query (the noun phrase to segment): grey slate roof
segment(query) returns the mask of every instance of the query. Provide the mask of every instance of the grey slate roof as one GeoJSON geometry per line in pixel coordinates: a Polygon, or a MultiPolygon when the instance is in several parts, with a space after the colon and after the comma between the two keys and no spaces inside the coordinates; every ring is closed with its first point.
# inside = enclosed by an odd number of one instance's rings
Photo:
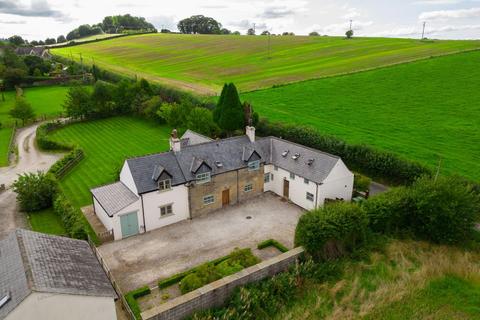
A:
{"type": "Polygon", "coordinates": [[[18,229],[0,242],[0,299],[6,295],[10,295],[10,300],[0,308],[0,319],[4,318],[33,291],[48,293],[61,293],[65,294],[110,297],[115,299],[116,295],[107,277],[87,242],[73,239],[39,233],[25,230],[18,229]]]}
{"type": "MultiPolygon", "coordinates": [[[[121,182],[117,182],[115,183],[99,187],[91,190],[92,194],[109,216],[113,216],[113,215],[139,199],[140,198],[136,195],[127,187],[121,182]]],[[[154,175],[155,168],[150,172],[149,178],[152,180],[152,172],[154,175]]]]}
{"type": "Polygon", "coordinates": [[[188,129],[183,135],[182,134],[181,140],[187,142],[181,145],[184,146],[199,144],[212,141],[212,139],[210,138],[188,129]]]}

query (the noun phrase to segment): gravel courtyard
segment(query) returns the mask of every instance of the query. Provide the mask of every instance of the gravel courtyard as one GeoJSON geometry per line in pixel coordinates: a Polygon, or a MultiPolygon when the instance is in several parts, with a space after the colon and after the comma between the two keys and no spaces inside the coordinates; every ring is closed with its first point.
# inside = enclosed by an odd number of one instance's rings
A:
{"type": "Polygon", "coordinates": [[[260,241],[272,238],[279,241],[288,247],[292,249],[295,229],[299,218],[303,212],[299,207],[283,201],[280,197],[267,193],[259,197],[242,204],[233,206],[199,218],[185,221],[146,233],[122,240],[102,245],[99,249],[116,280],[125,293],[146,284],[153,285],[160,279],[188,269],[204,262],[226,255],[236,247],[244,248],[249,247],[254,249],[260,241]]]}

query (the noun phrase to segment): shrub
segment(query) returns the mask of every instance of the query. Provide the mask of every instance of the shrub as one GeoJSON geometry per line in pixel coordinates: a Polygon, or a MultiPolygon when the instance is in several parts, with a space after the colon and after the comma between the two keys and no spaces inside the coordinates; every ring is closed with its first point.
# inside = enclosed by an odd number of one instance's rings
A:
{"type": "Polygon", "coordinates": [[[228,259],[217,265],[216,268],[218,273],[221,277],[225,277],[229,275],[234,274],[240,271],[244,268],[242,265],[235,261],[228,259]]]}
{"type": "Polygon", "coordinates": [[[13,183],[13,189],[17,194],[17,201],[19,202],[21,210],[30,212],[42,210],[51,206],[55,195],[58,190],[58,183],[54,176],[40,172],[34,173],[27,173],[20,175],[17,180],[13,183]]]}
{"type": "Polygon", "coordinates": [[[88,239],[88,234],[87,229],[86,222],[82,214],[79,209],[74,207],[67,199],[63,194],[59,193],[55,199],[53,205],[54,211],[60,218],[64,227],[67,231],[70,237],[84,240],[88,239]]]}
{"type": "Polygon", "coordinates": [[[250,248],[242,249],[236,248],[230,253],[230,257],[231,258],[227,259],[234,263],[237,263],[245,268],[249,267],[256,264],[260,262],[260,261],[257,257],[253,255],[250,248]]]}
{"type": "Polygon", "coordinates": [[[317,210],[311,211],[301,217],[297,226],[295,236],[295,245],[302,245],[307,252],[315,258],[325,260],[337,258],[348,252],[353,252],[356,247],[364,240],[368,227],[368,219],[364,211],[357,204],[341,203],[336,203],[317,210]]]}
{"type": "Polygon", "coordinates": [[[36,133],[36,142],[40,149],[45,150],[70,150],[74,148],[73,146],[52,140],[48,137],[48,133],[55,129],[60,127],[61,125],[57,123],[50,122],[41,125],[37,128],[36,133]]]}
{"type": "Polygon", "coordinates": [[[125,293],[125,298],[128,304],[136,319],[141,319],[141,312],[140,308],[136,299],[149,294],[152,292],[148,286],[145,286],[132,291],[131,291],[126,294],[125,293]]]}
{"type": "Polygon", "coordinates": [[[64,170],[65,167],[77,159],[79,159],[83,154],[83,150],[79,148],[74,148],[73,150],[68,153],[62,158],[56,162],[50,168],[48,172],[54,175],[58,178],[60,173],[64,170]]]}
{"type": "Polygon", "coordinates": [[[183,294],[190,292],[203,286],[206,284],[202,278],[196,273],[192,273],[184,277],[179,284],[182,295],[183,294]]]}
{"type": "Polygon", "coordinates": [[[354,177],[354,189],[358,191],[366,191],[370,189],[370,186],[372,181],[370,178],[360,174],[356,173],[354,177]]]}
{"type": "Polygon", "coordinates": [[[257,247],[259,250],[272,246],[276,248],[283,253],[284,253],[290,250],[289,249],[279,242],[273,239],[270,239],[260,242],[257,247]]]}

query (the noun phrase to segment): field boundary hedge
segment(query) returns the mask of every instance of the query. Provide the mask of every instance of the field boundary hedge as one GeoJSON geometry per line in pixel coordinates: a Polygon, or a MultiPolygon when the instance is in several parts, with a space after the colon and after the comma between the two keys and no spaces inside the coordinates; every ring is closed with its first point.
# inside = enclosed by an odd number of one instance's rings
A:
{"type": "Polygon", "coordinates": [[[74,148],[71,152],[68,153],[62,158],[56,162],[50,168],[48,172],[54,174],[57,179],[61,179],[72,169],[84,158],[84,153],[82,149],[78,148],[74,148]]]}
{"type": "Polygon", "coordinates": [[[80,42],[74,40],[78,40],[80,39],[76,39],[70,40],[64,44],[60,45],[56,45],[47,47],[49,49],[53,49],[69,47],[81,45],[90,43],[103,41],[130,36],[139,35],[158,33],[159,32],[153,32],[152,31],[148,32],[130,33],[120,34],[114,35],[110,37],[94,39],[80,42]]]}

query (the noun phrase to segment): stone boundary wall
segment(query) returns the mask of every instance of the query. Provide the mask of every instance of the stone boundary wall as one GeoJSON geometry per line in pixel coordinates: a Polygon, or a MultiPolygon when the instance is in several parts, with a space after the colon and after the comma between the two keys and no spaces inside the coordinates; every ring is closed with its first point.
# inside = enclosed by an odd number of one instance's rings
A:
{"type": "Polygon", "coordinates": [[[297,260],[304,251],[302,247],[298,247],[280,255],[243,270],[235,274],[226,277],[160,305],[144,312],[141,315],[143,320],[171,320],[182,319],[197,311],[215,307],[220,307],[229,298],[236,287],[261,280],[287,270],[291,266],[296,263],[297,260]]]}

